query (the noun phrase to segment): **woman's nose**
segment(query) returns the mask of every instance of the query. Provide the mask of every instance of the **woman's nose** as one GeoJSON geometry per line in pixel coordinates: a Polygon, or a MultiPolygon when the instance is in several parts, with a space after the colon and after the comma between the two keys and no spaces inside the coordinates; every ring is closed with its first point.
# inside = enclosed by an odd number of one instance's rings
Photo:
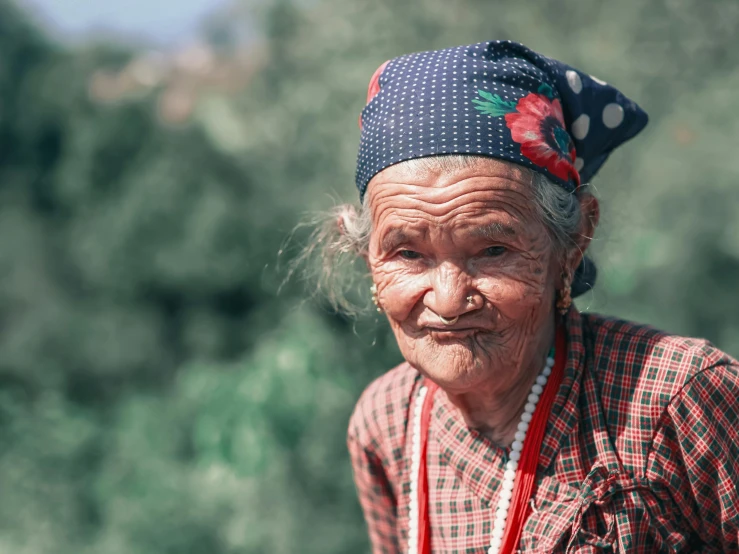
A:
{"type": "Polygon", "coordinates": [[[424,297],[424,305],[439,315],[446,318],[453,318],[475,309],[474,305],[470,303],[468,299],[471,291],[471,279],[464,269],[455,264],[445,262],[435,268],[431,281],[431,287],[424,297]]]}

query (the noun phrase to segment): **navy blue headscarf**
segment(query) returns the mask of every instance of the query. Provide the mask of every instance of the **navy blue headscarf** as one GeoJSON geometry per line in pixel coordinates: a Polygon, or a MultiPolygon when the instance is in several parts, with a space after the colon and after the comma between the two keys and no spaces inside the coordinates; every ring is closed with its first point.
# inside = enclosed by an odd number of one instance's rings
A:
{"type": "Polygon", "coordinates": [[[572,67],[534,52],[520,44],[508,41],[492,41],[465,46],[401,56],[383,64],[373,76],[368,93],[368,102],[361,115],[362,129],[356,176],[356,183],[362,198],[371,178],[384,168],[405,160],[443,154],[468,154],[489,156],[517,163],[546,175],[551,181],[572,191],[595,175],[612,150],[641,131],[647,123],[647,114],[614,87],[572,67]]]}

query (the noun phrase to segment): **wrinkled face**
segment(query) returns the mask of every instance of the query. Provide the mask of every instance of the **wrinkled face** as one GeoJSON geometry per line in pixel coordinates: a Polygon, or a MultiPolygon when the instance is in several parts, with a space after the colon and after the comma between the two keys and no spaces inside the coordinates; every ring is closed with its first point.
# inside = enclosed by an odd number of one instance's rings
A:
{"type": "Polygon", "coordinates": [[[533,199],[529,173],[514,165],[488,158],[468,168],[434,172],[407,169],[402,164],[389,167],[373,178],[367,192],[373,227],[367,259],[380,300],[406,361],[450,392],[463,393],[482,386],[507,390],[534,364],[539,365],[553,341],[555,320],[555,290],[561,283],[562,265],[543,223],[539,219],[533,199]],[[446,326],[440,318],[459,318],[455,323],[446,326]]]}

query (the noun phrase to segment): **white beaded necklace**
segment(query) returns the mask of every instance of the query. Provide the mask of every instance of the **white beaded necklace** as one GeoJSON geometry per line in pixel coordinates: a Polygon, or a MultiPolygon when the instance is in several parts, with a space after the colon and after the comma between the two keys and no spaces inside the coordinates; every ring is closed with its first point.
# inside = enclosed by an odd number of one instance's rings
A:
{"type": "MultiPolygon", "coordinates": [[[[555,362],[552,352],[547,358],[545,366],[533,385],[517,427],[509,458],[505,465],[505,470],[499,499],[497,504],[489,548],[486,554],[498,554],[501,547],[517,469],[527,432],[538,402],[546,384],[555,362]]],[[[421,419],[423,406],[428,387],[422,386],[418,393],[413,414],[411,462],[411,475],[408,554],[418,554],[419,516],[418,496],[421,442],[421,419]]]]}

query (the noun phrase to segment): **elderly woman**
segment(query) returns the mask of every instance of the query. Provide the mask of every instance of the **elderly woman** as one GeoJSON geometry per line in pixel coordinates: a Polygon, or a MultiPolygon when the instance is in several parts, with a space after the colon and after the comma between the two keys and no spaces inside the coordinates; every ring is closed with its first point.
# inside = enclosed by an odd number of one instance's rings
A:
{"type": "Polygon", "coordinates": [[[343,210],[334,249],[355,245],[370,268],[374,303],[386,316],[406,361],[371,383],[358,402],[349,427],[348,440],[357,488],[375,553],[650,552],[739,552],[739,364],[705,341],[674,336],[641,325],[576,311],[571,299],[594,285],[595,267],[584,255],[599,219],[599,204],[587,185],[613,149],[638,133],[648,122],[645,113],[611,85],[515,43],[497,41],[400,57],[384,64],[371,80],[368,103],[361,116],[362,131],[357,176],[362,208],[343,210]]]}

